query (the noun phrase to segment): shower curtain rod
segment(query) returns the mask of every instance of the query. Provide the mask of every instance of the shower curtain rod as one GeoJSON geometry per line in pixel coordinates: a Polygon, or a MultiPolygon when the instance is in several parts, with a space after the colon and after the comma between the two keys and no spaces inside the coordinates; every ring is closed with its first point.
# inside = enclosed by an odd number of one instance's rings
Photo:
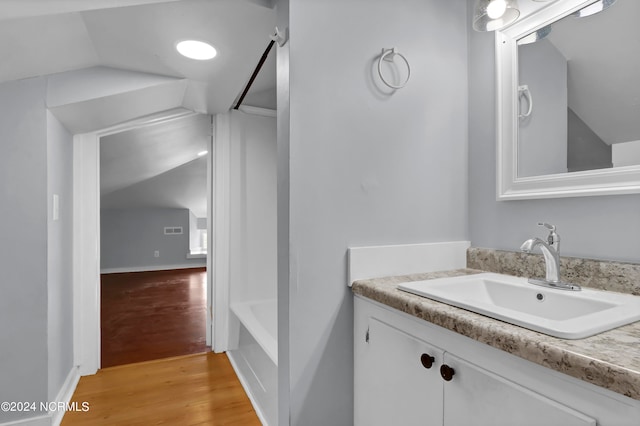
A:
{"type": "Polygon", "coordinates": [[[255,79],[259,73],[263,65],[267,58],[269,53],[273,46],[276,40],[271,40],[264,52],[245,88],[237,103],[233,109],[238,110],[241,104],[252,85],[255,79]]]}

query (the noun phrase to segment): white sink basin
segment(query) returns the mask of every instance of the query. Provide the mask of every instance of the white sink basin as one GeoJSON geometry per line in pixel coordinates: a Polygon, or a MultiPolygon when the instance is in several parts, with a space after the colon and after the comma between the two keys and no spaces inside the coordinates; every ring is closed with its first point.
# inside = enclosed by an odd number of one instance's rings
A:
{"type": "Polygon", "coordinates": [[[528,283],[526,278],[522,278],[491,273],[479,274],[404,283],[399,285],[399,289],[533,330],[553,336],[568,339],[580,339],[640,320],[640,297],[627,294],[587,289],[580,291],[568,291],[541,287],[528,283]]]}

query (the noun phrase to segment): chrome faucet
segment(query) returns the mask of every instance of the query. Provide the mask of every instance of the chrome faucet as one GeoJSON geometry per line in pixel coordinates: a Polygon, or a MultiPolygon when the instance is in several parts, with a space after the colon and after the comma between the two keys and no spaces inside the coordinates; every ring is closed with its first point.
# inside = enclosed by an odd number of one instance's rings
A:
{"type": "Polygon", "coordinates": [[[524,253],[531,253],[539,246],[544,258],[546,270],[546,277],[544,280],[532,279],[527,280],[532,284],[561,289],[577,291],[581,290],[580,286],[563,282],[560,279],[560,259],[559,255],[560,245],[560,238],[556,231],[556,227],[547,223],[538,223],[539,226],[546,227],[549,231],[546,242],[539,238],[533,238],[525,241],[520,248],[524,253]]]}

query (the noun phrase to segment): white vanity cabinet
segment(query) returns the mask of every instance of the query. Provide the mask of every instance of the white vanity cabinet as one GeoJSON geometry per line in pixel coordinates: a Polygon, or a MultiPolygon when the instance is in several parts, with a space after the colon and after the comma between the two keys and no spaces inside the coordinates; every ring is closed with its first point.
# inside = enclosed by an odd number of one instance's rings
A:
{"type": "Polygon", "coordinates": [[[366,331],[363,340],[363,350],[356,359],[356,387],[362,392],[356,392],[356,398],[361,397],[360,404],[356,403],[356,425],[411,425],[442,424],[442,380],[438,369],[443,360],[443,351],[374,318],[370,318],[368,325],[369,341],[366,342],[366,331]],[[428,412],[429,422],[424,423],[428,412]]]}
{"type": "Polygon", "coordinates": [[[443,392],[445,425],[509,426],[518,425],[596,426],[595,420],[517,384],[451,354],[445,352],[444,365],[456,372],[450,381],[445,383],[443,392]]]}
{"type": "Polygon", "coordinates": [[[362,297],[355,296],[354,344],[354,426],[424,425],[468,426],[531,425],[554,426],[605,426],[640,425],[640,405],[633,400],[526,361],[509,354],[362,297]]]}

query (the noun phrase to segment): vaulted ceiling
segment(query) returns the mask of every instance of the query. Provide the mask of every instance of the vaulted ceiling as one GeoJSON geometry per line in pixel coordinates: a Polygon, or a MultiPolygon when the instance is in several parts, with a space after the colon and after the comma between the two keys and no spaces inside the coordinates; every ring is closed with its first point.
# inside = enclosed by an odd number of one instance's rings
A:
{"type": "MultiPolygon", "coordinates": [[[[206,158],[196,154],[208,148],[211,136],[211,115],[228,111],[242,92],[274,31],[275,13],[272,0],[1,0],[0,13],[0,82],[47,75],[47,107],[73,134],[94,131],[139,117],[182,108],[200,113],[101,138],[101,207],[125,208],[150,206],[188,208],[199,217],[206,217],[206,158]],[[217,57],[210,61],[197,61],[183,57],[174,49],[178,41],[194,39],[210,42],[218,51],[217,57]]],[[[275,109],[275,52],[274,48],[243,104],[275,109]]]]}
{"type": "MultiPolygon", "coordinates": [[[[188,82],[186,97],[187,107],[202,113],[214,114],[227,111],[244,87],[269,41],[275,25],[275,12],[269,0],[3,0],[0,15],[0,82],[100,66],[184,79],[188,82]],[[182,57],[175,49],[176,43],[186,39],[195,39],[209,42],[218,50],[218,56],[210,61],[197,61],[182,57]]],[[[275,89],[275,67],[272,59],[253,86],[254,93],[275,89]]]]}
{"type": "MultiPolygon", "coordinates": [[[[151,179],[200,158],[198,154],[208,150],[211,138],[211,116],[197,114],[171,120],[159,124],[155,124],[103,137],[100,141],[100,179],[101,195],[104,197],[110,194],[151,179]]],[[[203,167],[206,173],[206,160],[203,167]]]]}

